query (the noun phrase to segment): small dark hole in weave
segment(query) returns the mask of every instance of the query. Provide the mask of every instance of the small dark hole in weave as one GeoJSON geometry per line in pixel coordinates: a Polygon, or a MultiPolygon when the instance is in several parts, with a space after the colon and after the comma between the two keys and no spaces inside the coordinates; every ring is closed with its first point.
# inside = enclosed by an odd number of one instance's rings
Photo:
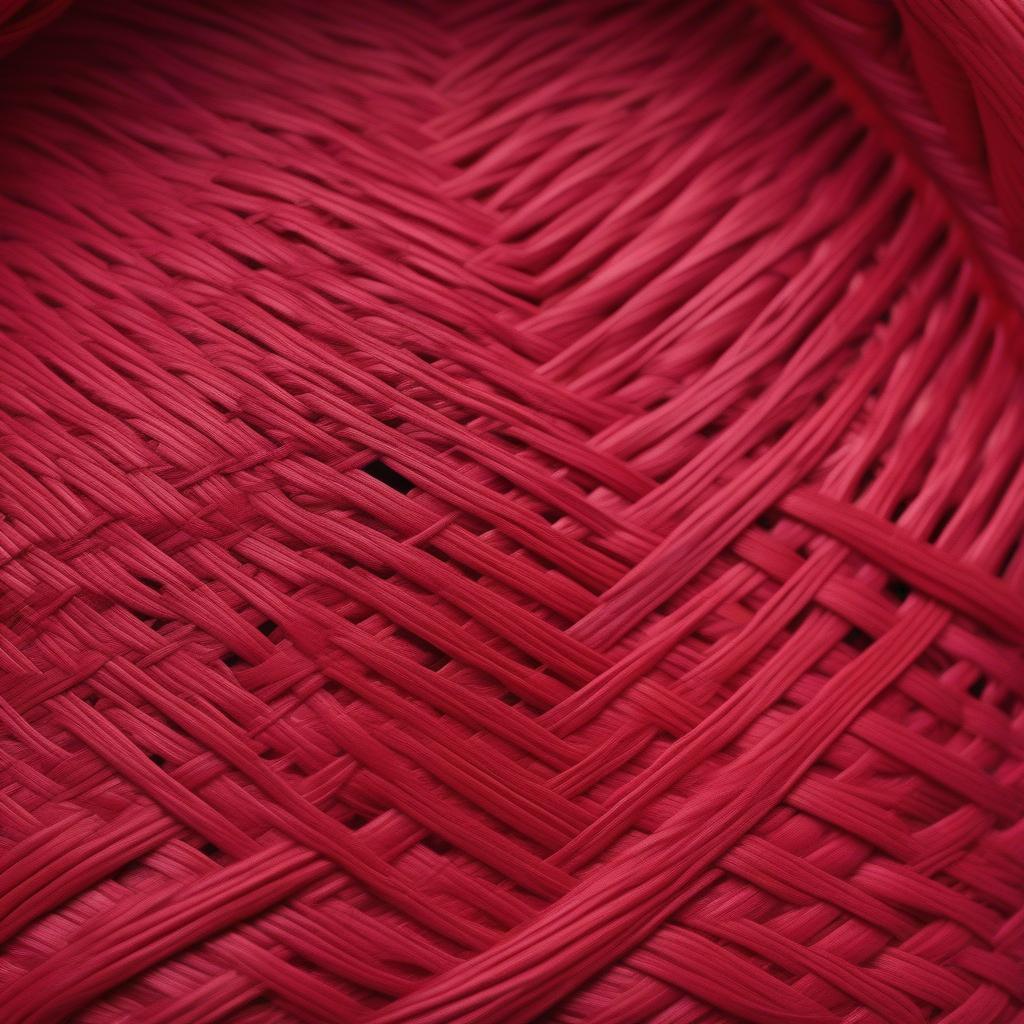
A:
{"type": "Polygon", "coordinates": [[[1018,551],[1021,542],[1017,540],[1013,542],[1001,563],[997,572],[997,576],[1004,576],[1009,569],[1012,562],[1018,551]]]}
{"type": "Polygon", "coordinates": [[[946,507],[929,535],[928,540],[930,544],[937,542],[953,517],[955,510],[951,507],[946,507]]]}
{"type": "Polygon", "coordinates": [[[889,579],[885,586],[885,591],[898,602],[901,603],[909,597],[910,593],[910,589],[907,583],[901,579],[893,577],[889,579]]]}
{"type": "Polygon", "coordinates": [[[208,842],[199,847],[199,852],[212,859],[216,859],[220,853],[220,851],[218,847],[212,843],[208,842]]]}
{"type": "Polygon", "coordinates": [[[970,686],[968,691],[971,696],[977,699],[981,699],[986,687],[987,681],[985,677],[981,677],[970,686]]]}
{"type": "Polygon", "coordinates": [[[897,522],[902,517],[909,505],[909,501],[906,499],[900,499],[895,506],[891,514],[890,518],[893,522],[897,522]]]}
{"type": "Polygon", "coordinates": [[[363,467],[363,471],[393,489],[407,495],[414,485],[410,480],[377,459],[363,467]]]}
{"type": "Polygon", "coordinates": [[[159,581],[146,577],[140,577],[138,582],[149,588],[158,592],[162,590],[162,585],[159,581]]]}
{"type": "Polygon", "coordinates": [[[240,656],[233,652],[229,652],[220,659],[225,666],[232,667],[242,662],[243,660],[240,656]]]}
{"type": "Polygon", "coordinates": [[[430,364],[436,363],[440,358],[430,353],[420,352],[416,354],[421,360],[430,364]]]}
{"type": "Polygon", "coordinates": [[[155,753],[148,754],[150,760],[159,767],[162,767],[165,763],[165,759],[160,755],[155,753]]]}
{"type": "Polygon", "coordinates": [[[769,510],[758,516],[755,521],[756,525],[767,531],[771,531],[779,523],[779,513],[769,510]]]}
{"type": "Polygon", "coordinates": [[[859,495],[866,491],[877,477],[877,465],[872,463],[864,472],[857,483],[856,492],[859,495]]]}
{"type": "Polygon", "coordinates": [[[520,698],[516,695],[512,693],[504,693],[501,697],[502,702],[508,705],[513,706],[519,704],[520,698]]]}
{"type": "Polygon", "coordinates": [[[844,639],[847,644],[856,650],[861,651],[865,650],[871,645],[872,641],[870,636],[862,630],[858,628],[852,628],[846,635],[844,639]]]}
{"type": "Polygon", "coordinates": [[[361,829],[363,827],[369,822],[369,818],[363,815],[356,814],[347,819],[345,823],[350,829],[355,830],[361,829]]]}
{"type": "Polygon", "coordinates": [[[264,635],[269,637],[278,626],[276,622],[268,619],[260,624],[258,627],[258,631],[264,635]]]}
{"type": "Polygon", "coordinates": [[[787,629],[794,634],[806,621],[810,615],[811,611],[810,606],[805,606],[793,617],[787,625],[787,629]]]}
{"type": "Polygon", "coordinates": [[[449,662],[449,656],[422,637],[398,626],[390,630],[389,645],[394,644],[401,653],[406,656],[411,656],[422,665],[432,671],[438,671],[449,662]]]}
{"type": "Polygon", "coordinates": [[[498,430],[493,430],[492,436],[499,439],[511,450],[517,453],[529,451],[531,448],[530,444],[506,432],[498,430]]]}
{"type": "Polygon", "coordinates": [[[452,849],[451,844],[437,836],[430,834],[422,841],[422,845],[436,854],[443,855],[448,853],[452,849]]]}
{"type": "Polygon", "coordinates": [[[314,979],[323,977],[323,973],[320,969],[317,964],[303,956],[289,953],[288,962],[290,968],[300,972],[309,978],[314,979]]]}

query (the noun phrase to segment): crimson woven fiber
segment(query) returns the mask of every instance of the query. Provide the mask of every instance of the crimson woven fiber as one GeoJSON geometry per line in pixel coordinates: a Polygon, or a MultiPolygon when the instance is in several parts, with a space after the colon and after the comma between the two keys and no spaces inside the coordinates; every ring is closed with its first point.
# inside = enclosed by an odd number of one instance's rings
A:
{"type": "Polygon", "coordinates": [[[0,0],[0,716],[0,1024],[726,1024],[1024,1024],[1024,262],[1024,11],[1019,0],[559,0],[78,0],[0,0]]]}

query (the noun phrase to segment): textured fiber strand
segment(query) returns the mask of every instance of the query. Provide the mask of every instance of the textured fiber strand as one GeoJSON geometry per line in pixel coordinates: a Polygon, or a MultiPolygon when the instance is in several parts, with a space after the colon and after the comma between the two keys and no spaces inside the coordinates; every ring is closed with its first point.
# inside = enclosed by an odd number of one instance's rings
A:
{"type": "Polygon", "coordinates": [[[933,137],[938,129],[944,146],[950,146],[991,182],[1016,251],[1024,254],[1024,8],[1015,0],[763,0],[815,26],[821,38],[847,57],[861,78],[881,97],[908,116],[914,132],[933,137]],[[897,80],[899,69],[908,65],[917,77],[909,90],[897,80]]]}
{"type": "Polygon", "coordinates": [[[1004,64],[1024,52],[1010,3],[855,0],[407,4],[80,0],[53,22],[64,3],[1,4],[0,131],[0,1024],[529,1024],[1024,1024],[1024,336],[1024,270],[1014,251],[1019,99],[1004,64]]]}

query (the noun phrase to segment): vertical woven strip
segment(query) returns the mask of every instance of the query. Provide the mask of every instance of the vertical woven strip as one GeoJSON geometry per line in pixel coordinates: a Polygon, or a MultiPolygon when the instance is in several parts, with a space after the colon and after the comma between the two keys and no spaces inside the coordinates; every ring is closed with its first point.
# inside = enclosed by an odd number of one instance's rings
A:
{"type": "Polygon", "coordinates": [[[880,18],[873,3],[389,3],[81,0],[0,64],[0,1024],[529,1024],[1023,1024],[1024,930],[1024,408],[1021,265],[1011,245],[1014,223],[992,140],[970,147],[969,110],[895,56],[923,59],[922,24],[955,64],[961,36],[916,0],[880,18]]]}

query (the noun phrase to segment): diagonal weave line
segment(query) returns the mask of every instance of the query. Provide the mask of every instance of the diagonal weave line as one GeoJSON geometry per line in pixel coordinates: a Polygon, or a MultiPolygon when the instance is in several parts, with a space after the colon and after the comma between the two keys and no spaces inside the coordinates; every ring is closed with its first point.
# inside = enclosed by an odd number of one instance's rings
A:
{"type": "Polygon", "coordinates": [[[968,615],[988,622],[993,630],[1010,640],[1019,642],[1024,633],[1024,606],[1017,595],[999,579],[910,537],[904,537],[892,523],[877,519],[858,509],[807,491],[794,491],[779,504],[784,511],[840,539],[915,588],[968,615]]]}

